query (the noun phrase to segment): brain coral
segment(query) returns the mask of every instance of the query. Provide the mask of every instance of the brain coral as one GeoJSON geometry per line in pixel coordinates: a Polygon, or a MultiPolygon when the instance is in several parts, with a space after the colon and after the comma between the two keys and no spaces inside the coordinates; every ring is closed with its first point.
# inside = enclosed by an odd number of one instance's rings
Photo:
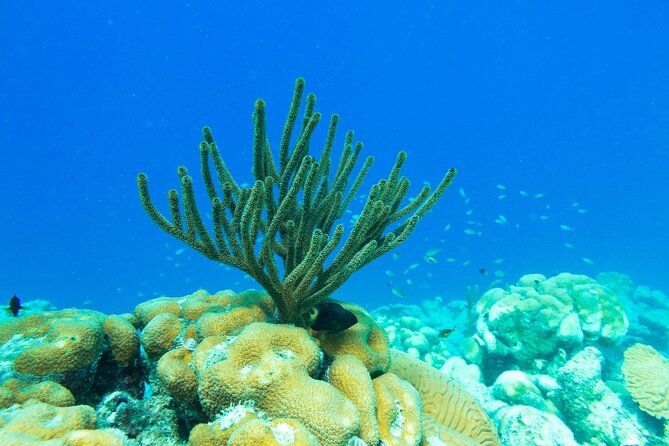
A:
{"type": "MultiPolygon", "coordinates": [[[[12,443],[17,436],[31,441],[57,439],[62,437],[73,431],[80,429],[96,429],[96,423],[95,410],[91,407],[82,405],[69,407],[56,407],[33,400],[29,400],[21,406],[16,406],[10,410],[3,411],[0,415],[0,443],[4,445],[12,443]]],[[[13,443],[17,444],[31,444],[29,443],[13,443]]]]}
{"type": "Polygon", "coordinates": [[[174,397],[183,402],[189,402],[197,399],[197,392],[198,382],[194,372],[190,367],[192,352],[184,347],[170,351],[162,356],[158,362],[156,369],[156,373],[160,381],[170,393],[174,397]]]}
{"type": "Polygon", "coordinates": [[[346,354],[351,354],[361,359],[371,374],[376,375],[387,371],[390,363],[390,350],[388,337],[386,333],[362,307],[348,303],[341,303],[346,309],[354,313],[358,319],[358,323],[348,329],[338,333],[316,333],[315,335],[324,351],[330,355],[335,357],[346,354]]]}
{"type": "Polygon", "coordinates": [[[212,347],[204,371],[200,371],[199,395],[203,408],[212,416],[222,409],[240,401],[253,400],[257,406],[271,417],[295,419],[305,425],[322,444],[331,445],[343,444],[360,430],[359,412],[354,404],[328,383],[313,378],[320,369],[321,357],[319,349],[307,332],[301,328],[257,322],[249,325],[237,336],[226,339],[222,344],[212,347]]]}
{"type": "Polygon", "coordinates": [[[14,361],[14,367],[17,372],[41,376],[50,374],[71,372],[86,367],[98,359],[103,348],[104,332],[102,328],[102,317],[94,314],[96,312],[86,312],[64,317],[54,317],[46,320],[36,329],[31,332],[32,336],[41,335],[40,343],[23,351],[14,361]]]}
{"type": "Polygon", "coordinates": [[[625,379],[625,385],[634,400],[644,412],[658,418],[669,418],[669,361],[649,345],[636,344],[625,351],[622,372],[625,379]]]}
{"type": "Polygon", "coordinates": [[[116,315],[110,315],[104,321],[103,328],[110,342],[112,353],[117,362],[122,366],[126,367],[138,356],[139,350],[139,338],[134,327],[126,318],[116,315]]]}
{"type": "Polygon", "coordinates": [[[501,443],[493,423],[479,404],[457,383],[435,369],[420,361],[415,359],[404,353],[396,350],[392,350],[392,359],[390,371],[411,383],[421,396],[423,413],[443,425],[478,442],[481,446],[499,446],[501,443]]]}
{"type": "Polygon", "coordinates": [[[368,444],[377,444],[380,438],[380,431],[376,416],[377,412],[376,397],[372,380],[365,366],[360,359],[352,355],[342,355],[335,358],[327,373],[328,382],[355,404],[360,413],[360,430],[359,437],[368,444]]]}
{"type": "Polygon", "coordinates": [[[16,379],[10,379],[1,384],[0,391],[0,408],[10,407],[15,404],[20,404],[30,399],[34,399],[51,405],[60,407],[71,406],[75,404],[75,398],[68,389],[53,381],[44,381],[33,384],[25,384],[16,379]]]}
{"type": "Polygon", "coordinates": [[[161,313],[150,320],[150,321],[144,328],[141,333],[141,343],[149,359],[156,361],[173,346],[175,340],[181,332],[183,325],[180,319],[172,313],[161,313]]]}

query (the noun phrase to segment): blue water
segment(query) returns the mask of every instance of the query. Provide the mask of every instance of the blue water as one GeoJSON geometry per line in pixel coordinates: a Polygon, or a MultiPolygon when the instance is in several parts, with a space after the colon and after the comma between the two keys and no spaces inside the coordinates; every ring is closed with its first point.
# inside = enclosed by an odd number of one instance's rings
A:
{"type": "MultiPolygon", "coordinates": [[[[178,185],[175,168],[182,163],[191,168],[200,189],[198,144],[202,125],[211,125],[226,161],[240,183],[250,181],[253,100],[266,99],[270,142],[276,150],[296,77],[304,76],[323,114],[341,113],[338,151],[346,129],[352,129],[377,161],[361,191],[386,174],[398,150],[410,153],[404,173],[413,181],[411,196],[426,182],[436,184],[449,166],[460,170],[453,186],[400,250],[398,259],[385,256],[356,274],[335,296],[373,307],[386,302],[409,302],[428,297],[461,298],[468,285],[488,286],[499,275],[511,283],[524,273],[567,271],[592,275],[613,270],[628,274],[638,283],[669,291],[669,224],[667,170],[669,159],[669,6],[668,2],[422,2],[417,6],[402,2],[222,2],[218,5],[182,2],[61,2],[31,1],[6,4],[0,17],[2,86],[0,90],[0,163],[3,173],[0,266],[0,298],[16,293],[25,300],[47,298],[59,306],[80,306],[111,312],[128,312],[139,302],[158,295],[178,296],[200,288],[241,290],[255,285],[250,279],[207,260],[158,229],[145,214],[136,195],[135,174],[147,172],[155,201],[166,211],[165,190],[178,185]],[[432,247],[441,249],[429,263],[423,256],[432,247]],[[400,288],[406,297],[393,295],[392,288],[400,288]],[[473,227],[481,236],[463,233],[473,227]]],[[[324,141],[324,124],[314,139],[324,141]]]]}

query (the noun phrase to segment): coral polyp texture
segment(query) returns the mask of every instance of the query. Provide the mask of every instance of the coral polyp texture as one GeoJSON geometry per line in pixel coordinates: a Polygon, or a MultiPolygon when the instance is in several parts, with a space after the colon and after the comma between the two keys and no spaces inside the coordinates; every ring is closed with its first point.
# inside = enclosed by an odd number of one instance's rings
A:
{"type": "Polygon", "coordinates": [[[253,168],[254,184],[250,187],[240,186],[229,171],[209,128],[205,126],[200,147],[201,173],[211,209],[211,223],[206,223],[196,203],[193,180],[184,166],[178,167],[181,195],[174,188],[168,192],[169,219],[158,210],[150,197],[147,176],[142,173],[136,177],[141,201],[150,218],[166,232],[211,259],[244,271],[264,288],[275,302],[279,322],[304,325],[306,311],[330,296],[356,271],[380,256],[396,248],[407,239],[420,219],[433,207],[452,181],[456,169],[449,169],[434,191],[426,185],[409,203],[402,205],[411,182],[399,173],[408,155],[400,151],[387,178],[375,183],[368,192],[366,201],[350,233],[344,239],[344,226],[336,223],[343,215],[361,186],[374,159],[367,157],[358,173],[353,177],[354,168],[362,149],[362,143],[355,143],[352,131],[346,134],[343,152],[333,176],[331,156],[339,118],[336,114],[331,117],[323,150],[318,158],[309,154],[313,133],[322,115],[314,110],[316,95],[308,94],[300,130],[294,135],[304,91],[304,79],[298,78],[279,145],[278,164],[271,151],[266,133],[266,103],[262,100],[256,100],[254,114],[253,168]]]}

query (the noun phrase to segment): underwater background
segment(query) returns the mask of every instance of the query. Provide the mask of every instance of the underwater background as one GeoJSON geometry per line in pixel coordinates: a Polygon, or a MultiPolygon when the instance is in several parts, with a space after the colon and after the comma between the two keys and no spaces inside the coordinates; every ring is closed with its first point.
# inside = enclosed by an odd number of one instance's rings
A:
{"type": "MultiPolygon", "coordinates": [[[[1,445],[209,446],[213,445],[432,446],[656,446],[669,444],[669,183],[669,3],[665,2],[320,2],[25,2],[6,4],[0,16],[0,156],[3,216],[0,226],[0,440],[1,445]],[[253,253],[273,273],[265,254],[292,252],[283,285],[264,278],[269,294],[245,273],[208,259],[153,224],[139,199],[138,172],[148,176],[151,201],[168,216],[167,190],[179,187],[178,165],[190,168],[198,206],[210,231],[212,214],[200,164],[202,126],[209,126],[226,165],[243,191],[223,207],[239,206],[254,179],[254,117],[265,115],[268,141],[276,160],[287,114],[305,81],[323,118],[308,142],[311,156],[321,156],[332,114],[341,116],[331,158],[335,170],[349,129],[375,162],[341,220],[346,238],[360,216],[371,186],[389,174],[400,150],[409,154],[401,173],[412,181],[404,206],[427,185],[436,187],[451,167],[458,171],[451,186],[421,219],[408,241],[358,271],[327,300],[315,290],[346,275],[343,259],[363,245],[360,237],[317,278],[291,261],[304,255],[299,236],[253,253]]],[[[305,185],[299,186],[300,221],[314,221],[305,185]]],[[[393,217],[364,217],[357,226],[370,233],[393,217]]],[[[390,182],[375,210],[405,183],[390,182]]],[[[203,153],[216,161],[216,150],[208,133],[203,153]]],[[[300,185],[285,167],[281,181],[300,185]]],[[[274,212],[266,205],[252,218],[265,218],[274,212]]],[[[256,164],[255,175],[264,178],[267,172],[256,164]]],[[[201,247],[209,239],[198,226],[201,247]]],[[[262,226],[260,237],[276,235],[262,226]]]]}
{"type": "MultiPolygon", "coordinates": [[[[124,312],[146,298],[183,295],[200,288],[242,290],[256,285],[242,274],[211,262],[156,228],[141,208],[136,188],[136,173],[147,172],[156,201],[166,207],[164,191],[178,185],[176,166],[198,169],[202,125],[211,126],[226,161],[239,182],[250,182],[253,100],[266,99],[270,145],[276,150],[296,77],[303,76],[323,115],[341,114],[335,159],[342,147],[344,131],[352,129],[376,162],[360,192],[387,173],[399,149],[409,153],[404,172],[412,181],[411,197],[427,182],[435,185],[449,166],[459,168],[455,183],[394,256],[384,256],[357,273],[335,295],[371,307],[394,302],[411,303],[430,297],[461,298],[467,286],[514,283],[521,274],[567,272],[595,275],[603,271],[619,271],[652,288],[668,291],[669,212],[666,167],[669,161],[669,4],[665,2],[423,2],[411,5],[397,2],[104,2],[72,3],[29,1],[6,5],[0,18],[2,85],[0,92],[0,162],[3,167],[3,217],[0,221],[0,290],[7,296],[49,300],[59,307],[78,306],[109,312],[124,312]]],[[[314,141],[324,141],[326,125],[322,122],[314,141]]],[[[356,210],[344,217],[350,229],[356,210]]]]}

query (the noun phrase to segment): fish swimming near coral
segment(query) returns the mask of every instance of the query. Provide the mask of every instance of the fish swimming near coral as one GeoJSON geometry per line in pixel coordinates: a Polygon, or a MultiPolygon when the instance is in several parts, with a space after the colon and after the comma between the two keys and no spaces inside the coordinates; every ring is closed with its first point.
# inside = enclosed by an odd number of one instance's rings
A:
{"type": "Polygon", "coordinates": [[[14,317],[18,317],[19,310],[25,308],[21,306],[20,302],[20,298],[15,295],[17,294],[13,294],[9,301],[9,307],[4,308],[11,312],[14,317]]]}
{"type": "Polygon", "coordinates": [[[320,332],[337,333],[345,330],[356,324],[358,321],[357,317],[351,312],[338,303],[334,302],[327,302],[314,305],[308,312],[308,322],[309,326],[312,330],[320,332]]]}
{"type": "Polygon", "coordinates": [[[446,338],[450,336],[454,331],[456,329],[452,328],[444,328],[439,331],[437,336],[441,338],[446,338]]]}

